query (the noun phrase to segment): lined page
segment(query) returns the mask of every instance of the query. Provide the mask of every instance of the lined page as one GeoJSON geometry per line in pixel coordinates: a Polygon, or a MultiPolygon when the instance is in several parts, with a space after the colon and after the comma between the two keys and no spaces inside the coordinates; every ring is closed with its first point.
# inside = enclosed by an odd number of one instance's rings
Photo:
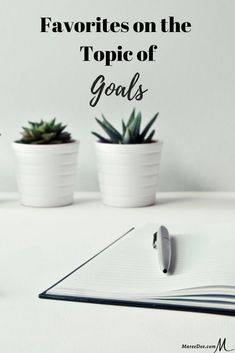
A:
{"type": "Polygon", "coordinates": [[[95,292],[97,297],[102,296],[120,298],[144,298],[155,297],[163,293],[195,287],[213,286],[235,286],[235,259],[234,255],[235,237],[235,224],[224,225],[192,226],[171,225],[168,226],[172,239],[172,255],[171,274],[163,275],[158,266],[157,250],[153,249],[152,244],[153,234],[160,226],[156,224],[149,224],[131,232],[98,256],[51,289],[46,293],[61,295],[75,295],[93,296],[95,292]]]}

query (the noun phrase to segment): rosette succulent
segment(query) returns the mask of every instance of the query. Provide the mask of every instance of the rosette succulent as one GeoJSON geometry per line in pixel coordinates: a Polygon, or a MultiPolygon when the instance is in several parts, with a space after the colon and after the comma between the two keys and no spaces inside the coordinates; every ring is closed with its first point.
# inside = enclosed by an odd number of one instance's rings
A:
{"type": "Polygon", "coordinates": [[[39,122],[28,122],[29,126],[27,127],[22,127],[23,131],[21,132],[22,138],[16,142],[20,143],[27,144],[59,144],[64,143],[71,142],[71,134],[66,131],[65,132],[66,126],[61,123],[57,123],[55,118],[49,121],[42,120],[39,122]]]}

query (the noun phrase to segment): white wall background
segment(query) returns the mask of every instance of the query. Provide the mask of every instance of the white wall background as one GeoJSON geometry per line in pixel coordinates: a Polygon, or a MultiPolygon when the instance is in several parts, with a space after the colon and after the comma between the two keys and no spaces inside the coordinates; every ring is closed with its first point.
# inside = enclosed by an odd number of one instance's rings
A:
{"type": "Polygon", "coordinates": [[[235,75],[234,22],[235,4],[234,0],[221,1],[217,0],[137,0],[103,0],[99,1],[91,0],[36,0],[0,0],[0,130],[2,134],[0,141],[0,190],[16,190],[14,163],[11,148],[11,141],[18,138],[20,128],[28,120],[56,117],[67,123],[74,136],[81,141],[77,189],[94,190],[98,188],[93,140],[89,130],[97,128],[93,118],[103,112],[112,122],[117,124],[120,118],[126,117],[135,105],[149,119],[156,111],[160,111],[157,134],[164,142],[161,175],[161,190],[235,190],[235,88],[235,75]],[[141,34],[132,33],[90,34],[66,33],[62,34],[40,34],[40,16],[49,16],[56,21],[92,21],[98,16],[114,21],[157,21],[162,18],[172,16],[181,21],[189,21],[193,24],[191,34],[165,33],[141,34]],[[82,63],[79,48],[82,45],[92,45],[98,49],[111,50],[120,44],[135,51],[147,48],[156,43],[159,47],[156,63],[116,63],[110,68],[104,67],[102,63],[82,63]],[[119,97],[103,97],[95,109],[89,106],[91,83],[102,72],[108,80],[127,85],[136,71],[141,72],[141,83],[149,89],[143,100],[137,103],[128,101],[119,97]]]}

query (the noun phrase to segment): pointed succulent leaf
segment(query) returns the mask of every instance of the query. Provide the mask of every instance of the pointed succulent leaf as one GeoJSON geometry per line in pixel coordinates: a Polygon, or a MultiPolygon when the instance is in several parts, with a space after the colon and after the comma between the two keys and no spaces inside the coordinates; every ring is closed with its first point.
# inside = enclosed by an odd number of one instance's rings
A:
{"type": "Polygon", "coordinates": [[[67,125],[62,125],[61,123],[61,127],[59,129],[60,132],[64,131],[67,127],[67,125]]]}
{"type": "Polygon", "coordinates": [[[60,123],[61,124],[57,124],[53,127],[53,131],[54,131],[58,134],[62,133],[65,129],[67,126],[68,125],[64,125],[64,126],[60,123]]]}
{"type": "Polygon", "coordinates": [[[106,118],[105,118],[103,114],[102,115],[103,121],[104,123],[107,127],[109,129],[115,134],[119,137],[120,140],[122,136],[121,135],[119,132],[119,131],[116,130],[113,125],[112,126],[106,118]]]}
{"type": "Polygon", "coordinates": [[[50,140],[54,140],[52,139],[57,135],[53,132],[49,133],[46,133],[42,134],[42,137],[45,142],[49,142],[50,140]]]}
{"type": "Polygon", "coordinates": [[[125,144],[131,144],[132,139],[132,135],[130,130],[131,129],[127,128],[122,140],[122,143],[125,144]]]}
{"type": "Polygon", "coordinates": [[[48,124],[51,126],[53,126],[55,124],[56,118],[53,118],[48,124]]]}
{"type": "Polygon", "coordinates": [[[140,135],[141,138],[144,139],[148,132],[151,127],[157,118],[159,113],[155,114],[154,116],[148,123],[145,127],[141,134],[140,135]]]}
{"type": "Polygon", "coordinates": [[[132,134],[134,140],[136,141],[138,139],[140,130],[141,120],[141,113],[138,113],[138,114],[129,126],[129,128],[132,134]]]}
{"type": "Polygon", "coordinates": [[[114,143],[118,143],[120,141],[121,137],[120,133],[116,134],[115,130],[111,129],[105,124],[106,123],[102,121],[97,118],[96,119],[96,120],[98,123],[103,129],[106,133],[111,139],[114,143]]]}
{"type": "Polygon", "coordinates": [[[128,128],[132,122],[135,118],[135,107],[132,112],[126,125],[128,128]]]}
{"type": "Polygon", "coordinates": [[[25,130],[21,133],[25,133],[23,132],[27,133],[28,133],[28,132],[30,129],[26,127],[22,127],[23,130],[25,130]]]}
{"type": "Polygon", "coordinates": [[[28,122],[32,129],[33,128],[36,126],[36,123],[30,121],[28,122]]]}
{"type": "Polygon", "coordinates": [[[57,139],[63,141],[65,141],[71,139],[71,134],[67,132],[62,132],[62,133],[57,135],[57,139]]]}
{"type": "Polygon", "coordinates": [[[148,143],[152,142],[152,139],[155,133],[155,130],[152,130],[148,137],[144,140],[144,143],[148,143]]]}
{"type": "Polygon", "coordinates": [[[100,142],[107,143],[112,143],[112,141],[106,138],[95,132],[91,132],[92,134],[98,138],[100,142]]]}
{"type": "Polygon", "coordinates": [[[124,120],[122,120],[122,133],[123,137],[126,131],[126,126],[124,120]]]}

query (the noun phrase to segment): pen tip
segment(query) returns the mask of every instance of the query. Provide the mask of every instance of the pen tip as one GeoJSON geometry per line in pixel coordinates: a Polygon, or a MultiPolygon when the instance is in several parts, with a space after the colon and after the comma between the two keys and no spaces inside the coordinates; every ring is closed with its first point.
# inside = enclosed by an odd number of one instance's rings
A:
{"type": "Polygon", "coordinates": [[[167,273],[167,269],[163,269],[163,272],[164,274],[167,273]]]}

